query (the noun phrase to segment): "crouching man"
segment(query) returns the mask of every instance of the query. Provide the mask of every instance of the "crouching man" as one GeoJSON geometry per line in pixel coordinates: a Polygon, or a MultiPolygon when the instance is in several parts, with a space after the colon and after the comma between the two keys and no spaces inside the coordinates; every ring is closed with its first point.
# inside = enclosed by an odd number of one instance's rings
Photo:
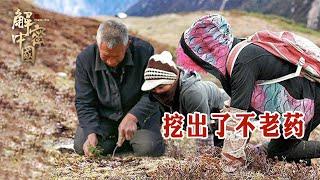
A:
{"type": "Polygon", "coordinates": [[[161,115],[158,104],[149,100],[149,94],[140,90],[144,80],[143,75],[149,58],[153,55],[154,51],[153,47],[149,43],[134,37],[128,36],[128,32],[126,26],[118,22],[109,20],[101,24],[98,29],[96,38],[97,42],[89,46],[79,54],[76,60],[75,83],[75,89],[76,93],[75,102],[79,124],[76,133],[74,143],[75,151],[79,154],[89,156],[91,155],[90,148],[99,146],[103,150],[103,154],[108,154],[112,152],[118,142],[121,147],[118,152],[122,151],[133,150],[136,155],[143,156],[161,156],[164,152],[164,142],[160,132],[160,125],[161,115]]]}

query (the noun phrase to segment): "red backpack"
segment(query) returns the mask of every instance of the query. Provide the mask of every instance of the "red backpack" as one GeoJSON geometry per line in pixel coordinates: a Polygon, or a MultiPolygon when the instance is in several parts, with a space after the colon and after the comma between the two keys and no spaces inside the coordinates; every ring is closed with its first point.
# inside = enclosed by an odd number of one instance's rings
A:
{"type": "Polygon", "coordinates": [[[241,50],[248,45],[252,43],[257,45],[263,48],[274,55],[291,63],[297,65],[297,69],[295,73],[292,73],[282,77],[276,79],[270,80],[265,81],[259,85],[271,84],[283,81],[299,76],[303,76],[312,81],[320,83],[320,48],[313,43],[307,39],[290,32],[285,31],[281,32],[259,31],[238,44],[231,50],[227,60],[227,71],[231,77],[233,67],[236,60],[241,50]]]}

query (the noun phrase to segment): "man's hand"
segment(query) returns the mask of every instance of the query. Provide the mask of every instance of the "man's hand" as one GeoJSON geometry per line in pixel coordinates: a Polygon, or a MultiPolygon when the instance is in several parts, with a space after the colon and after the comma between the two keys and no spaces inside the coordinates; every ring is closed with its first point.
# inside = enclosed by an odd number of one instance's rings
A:
{"type": "Polygon", "coordinates": [[[92,147],[96,147],[98,143],[98,139],[95,133],[92,133],[88,135],[87,139],[83,145],[83,149],[85,156],[90,156],[92,155],[90,151],[89,152],[89,147],[92,146],[92,147]]]}
{"type": "Polygon", "coordinates": [[[137,125],[138,119],[133,114],[129,113],[122,119],[122,120],[118,128],[119,134],[120,135],[124,136],[126,140],[131,140],[134,134],[137,130],[137,125]]]}

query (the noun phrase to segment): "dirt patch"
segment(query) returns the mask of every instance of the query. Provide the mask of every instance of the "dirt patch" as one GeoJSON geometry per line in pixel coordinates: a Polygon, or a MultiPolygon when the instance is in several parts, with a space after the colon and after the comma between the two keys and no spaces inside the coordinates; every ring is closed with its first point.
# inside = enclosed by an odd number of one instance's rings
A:
{"type": "MultiPolygon", "coordinates": [[[[200,155],[196,153],[193,140],[168,141],[166,155],[158,158],[146,157],[136,157],[131,154],[117,155],[114,160],[110,156],[94,159],[90,159],[76,155],[70,148],[77,124],[77,119],[74,104],[74,79],[73,75],[76,57],[81,50],[95,41],[95,35],[99,22],[88,18],[76,18],[58,14],[35,7],[23,1],[15,0],[2,0],[0,10],[0,71],[0,165],[0,179],[46,179],[50,178],[67,179],[93,178],[98,179],[131,179],[135,178],[150,179],[173,177],[184,179],[196,178],[200,176],[226,178],[231,177],[222,175],[218,165],[219,159],[219,149],[207,150],[200,155]],[[11,27],[14,13],[18,7],[23,11],[31,11],[41,18],[49,18],[49,22],[43,22],[42,26],[46,28],[45,45],[39,48],[35,65],[23,63],[19,59],[18,45],[12,43],[11,37],[12,31],[11,27]],[[67,75],[60,76],[61,72],[67,75]]],[[[134,27],[131,32],[149,41],[154,45],[157,52],[167,49],[173,51],[182,32],[196,18],[205,13],[173,15],[166,15],[142,21],[138,18],[130,24],[129,28],[134,27]],[[159,23],[161,30],[156,26],[152,23],[159,23]],[[145,28],[141,23],[148,24],[145,28]],[[142,31],[135,31],[138,27],[142,31]]],[[[269,167],[261,160],[253,160],[246,171],[239,172],[235,178],[250,177],[268,178],[273,177],[298,177],[302,174],[312,179],[315,170],[319,170],[316,160],[311,167],[303,167],[299,165],[282,163],[270,163],[269,167]],[[264,172],[263,167],[269,168],[269,174],[264,172]],[[291,165],[291,169],[286,167],[291,165]]],[[[312,134],[312,139],[320,139],[317,131],[312,134]]],[[[253,18],[251,23],[258,23],[257,19],[253,18]]],[[[235,19],[230,23],[238,23],[235,19]]],[[[231,19],[231,14],[227,18],[231,19]]]]}

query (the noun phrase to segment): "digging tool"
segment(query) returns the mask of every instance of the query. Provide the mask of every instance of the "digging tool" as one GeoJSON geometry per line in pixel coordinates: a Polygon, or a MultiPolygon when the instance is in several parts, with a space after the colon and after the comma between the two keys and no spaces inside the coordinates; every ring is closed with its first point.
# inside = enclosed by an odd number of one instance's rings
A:
{"type": "Polygon", "coordinates": [[[116,144],[116,146],[113,151],[112,158],[114,158],[115,153],[118,147],[121,147],[123,143],[125,140],[125,136],[121,133],[119,133],[118,140],[116,144]]]}

